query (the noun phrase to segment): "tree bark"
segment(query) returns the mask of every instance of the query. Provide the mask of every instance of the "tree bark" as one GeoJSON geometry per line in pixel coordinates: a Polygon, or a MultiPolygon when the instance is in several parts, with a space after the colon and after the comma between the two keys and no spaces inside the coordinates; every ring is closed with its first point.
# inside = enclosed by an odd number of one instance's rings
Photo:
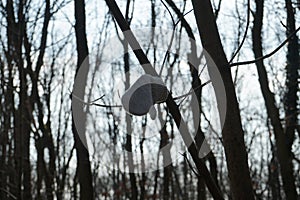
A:
{"type": "Polygon", "coordinates": [[[16,188],[11,192],[19,199],[32,199],[32,195],[31,191],[32,187],[31,178],[30,153],[30,137],[32,114],[31,116],[32,111],[29,100],[28,91],[28,85],[26,77],[27,73],[25,69],[22,54],[22,47],[24,35],[25,25],[24,6],[24,2],[21,1],[15,4],[11,0],[8,0],[6,5],[7,19],[7,38],[8,36],[7,44],[8,50],[7,54],[10,67],[11,67],[15,64],[17,67],[19,75],[18,77],[20,82],[19,103],[15,116],[14,123],[14,139],[15,144],[14,145],[15,167],[17,172],[15,179],[16,188]],[[17,17],[15,17],[15,5],[17,6],[17,17]]]}
{"type": "MultiPolygon", "coordinates": [[[[80,200],[90,200],[94,199],[94,193],[92,180],[91,166],[89,158],[89,154],[86,145],[87,145],[85,136],[85,132],[86,114],[82,107],[81,102],[75,98],[72,98],[72,108],[75,104],[77,110],[80,109],[77,117],[82,118],[78,122],[80,123],[75,126],[74,117],[74,113],[73,111],[72,129],[74,137],[75,142],[75,146],[77,154],[77,171],[78,179],[80,187],[80,200]]],[[[85,91],[85,87],[87,80],[87,75],[89,66],[88,55],[88,51],[86,31],[85,14],[85,4],[84,0],[75,0],[75,18],[76,22],[75,27],[76,39],[78,58],[77,65],[76,76],[81,66],[82,70],[80,76],[80,81],[75,81],[73,88],[73,94],[80,98],[80,99],[84,99],[85,91]]]]}
{"type": "MultiPolygon", "coordinates": [[[[209,54],[215,63],[222,77],[226,93],[226,116],[220,109],[224,101],[224,95],[217,89],[221,87],[212,75],[211,78],[214,87],[220,114],[221,123],[224,119],[224,125],[222,133],[230,182],[233,199],[254,199],[248,164],[248,158],[245,146],[244,135],[241,124],[240,113],[234,87],[228,62],[222,46],[215,19],[210,0],[192,0],[195,16],[203,47],[209,54]]],[[[211,75],[211,70],[208,62],[208,70],[211,75]]]]}
{"type": "MultiPolygon", "coordinates": [[[[296,33],[290,40],[288,44],[287,60],[286,73],[286,81],[287,91],[285,95],[285,131],[287,139],[289,153],[292,153],[291,150],[294,141],[295,135],[297,128],[297,119],[298,113],[297,104],[298,98],[297,94],[299,86],[297,79],[299,78],[299,73],[298,71],[300,62],[299,49],[298,38],[296,33]]],[[[286,34],[287,36],[296,30],[295,24],[295,20],[294,9],[291,0],[285,0],[286,4],[287,18],[287,29],[286,34]]]]}
{"type": "MultiPolygon", "coordinates": [[[[279,160],[280,168],[283,184],[284,189],[287,199],[297,199],[297,195],[294,180],[292,163],[291,156],[289,152],[288,147],[286,143],[286,139],[283,128],[281,123],[279,114],[279,110],[276,105],[274,94],[270,90],[268,84],[268,79],[266,70],[262,59],[256,63],[259,78],[259,82],[261,87],[262,93],[264,98],[268,116],[269,117],[274,130],[278,160],[279,160]]],[[[261,37],[263,18],[263,10],[264,0],[256,0],[256,11],[254,15],[254,24],[252,32],[253,47],[253,51],[256,58],[262,57],[262,41],[261,37]]]]}

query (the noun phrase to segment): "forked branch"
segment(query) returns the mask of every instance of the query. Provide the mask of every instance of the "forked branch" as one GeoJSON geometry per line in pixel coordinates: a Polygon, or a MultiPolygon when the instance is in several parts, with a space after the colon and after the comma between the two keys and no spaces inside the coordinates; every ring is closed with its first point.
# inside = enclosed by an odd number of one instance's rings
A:
{"type": "MultiPolygon", "coordinates": [[[[191,136],[189,133],[187,125],[184,121],[179,110],[178,106],[175,102],[171,94],[169,94],[166,103],[171,114],[181,135],[184,142],[187,147],[190,154],[197,168],[199,175],[203,177],[210,192],[214,199],[223,199],[222,194],[212,178],[208,169],[205,164],[198,156],[198,149],[191,136]]],[[[116,0],[105,0],[108,6],[110,11],[116,20],[126,39],[133,50],[134,53],[143,69],[144,69],[145,73],[154,76],[158,77],[158,74],[150,63],[146,55],[140,46],[124,17],[115,1],[116,0]]]]}

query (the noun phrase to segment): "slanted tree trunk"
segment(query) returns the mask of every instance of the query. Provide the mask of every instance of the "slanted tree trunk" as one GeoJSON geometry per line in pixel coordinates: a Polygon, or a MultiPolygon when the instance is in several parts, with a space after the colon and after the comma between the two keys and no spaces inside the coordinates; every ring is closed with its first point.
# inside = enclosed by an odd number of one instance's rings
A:
{"type": "MultiPolygon", "coordinates": [[[[219,71],[223,81],[226,93],[226,109],[227,107],[226,115],[220,111],[220,119],[225,121],[222,133],[230,182],[233,199],[254,199],[248,164],[248,158],[245,146],[244,137],[244,133],[242,129],[239,108],[229,66],[221,42],[210,0],[192,0],[195,15],[199,32],[203,47],[207,51],[214,61],[219,71]]],[[[218,106],[220,108],[224,101],[223,99],[225,94],[221,94],[218,90],[219,86],[215,77],[211,76],[211,79],[215,90],[218,106]]],[[[208,70],[210,74],[211,70],[208,64],[208,70]]]]}
{"type": "MultiPolygon", "coordinates": [[[[269,117],[274,130],[276,145],[277,154],[280,166],[280,169],[283,182],[283,185],[287,200],[288,199],[297,199],[297,196],[293,173],[293,170],[291,158],[286,142],[286,138],[284,134],[284,130],[280,121],[279,110],[276,105],[274,94],[270,90],[268,84],[268,79],[266,70],[264,65],[263,60],[259,60],[256,64],[259,78],[259,81],[262,92],[264,98],[268,116],[269,117]]],[[[263,56],[262,49],[262,41],[261,37],[263,18],[263,10],[264,0],[256,0],[256,11],[254,15],[254,23],[252,32],[253,50],[255,58],[259,58],[263,56]]]]}
{"type": "MultiPolygon", "coordinates": [[[[172,116],[185,144],[188,148],[188,150],[196,166],[199,173],[204,179],[208,188],[212,195],[216,199],[223,199],[222,195],[219,189],[216,185],[211,176],[205,164],[198,156],[198,151],[197,147],[192,138],[188,130],[187,124],[183,119],[179,110],[178,106],[175,102],[171,94],[169,94],[166,101],[167,106],[172,116]]],[[[126,32],[125,37],[131,47],[136,50],[133,51],[145,73],[157,77],[158,75],[151,64],[144,51],[140,48],[136,48],[141,46],[140,45],[131,31],[129,26],[121,12],[115,0],[105,0],[111,12],[115,18],[118,25],[124,34],[125,30],[126,32]]]]}
{"type": "MultiPolygon", "coordinates": [[[[192,61],[193,65],[194,64],[198,66],[192,66],[190,62],[190,65],[191,69],[191,73],[193,80],[192,86],[194,91],[195,92],[197,97],[197,101],[199,102],[199,107],[201,110],[201,82],[198,76],[199,60],[197,57],[196,43],[194,34],[189,24],[185,19],[183,14],[172,0],[166,0],[167,4],[171,7],[181,21],[182,25],[186,31],[187,35],[188,35],[191,47],[191,53],[187,56],[189,56],[189,61],[192,61]]],[[[217,174],[217,166],[215,157],[211,151],[208,156],[209,161],[210,165],[210,170],[213,178],[216,184],[218,185],[217,174]]],[[[204,134],[201,129],[200,124],[201,123],[199,120],[199,127],[197,126],[199,130],[200,131],[196,134],[199,136],[203,137],[203,139],[198,140],[198,145],[196,139],[196,143],[199,149],[200,148],[204,140],[204,134]]],[[[200,187],[204,186],[199,182],[203,182],[200,177],[198,181],[198,182],[198,192],[203,191],[203,189],[199,188],[200,187]]],[[[195,116],[198,116],[198,114],[194,113],[195,116]]]]}

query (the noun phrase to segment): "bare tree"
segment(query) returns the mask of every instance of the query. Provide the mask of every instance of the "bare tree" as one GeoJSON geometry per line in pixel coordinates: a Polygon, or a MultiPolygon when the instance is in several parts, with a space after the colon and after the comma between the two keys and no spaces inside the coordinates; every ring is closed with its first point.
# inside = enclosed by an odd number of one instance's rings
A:
{"type": "MultiPolygon", "coordinates": [[[[285,130],[288,143],[288,147],[289,153],[292,154],[291,149],[294,141],[297,128],[297,123],[298,111],[297,107],[298,103],[298,99],[297,92],[299,92],[299,83],[296,81],[299,77],[299,70],[298,72],[300,62],[299,49],[299,39],[295,33],[288,43],[287,61],[286,72],[286,84],[287,90],[285,96],[285,130]]],[[[287,16],[286,22],[287,26],[286,35],[288,36],[296,30],[295,22],[295,12],[291,0],[285,0],[287,16]]],[[[299,137],[300,135],[300,131],[298,131],[299,137]]],[[[289,157],[294,157],[291,155],[289,155],[289,157]]]]}
{"type": "MultiPolygon", "coordinates": [[[[296,189],[294,181],[292,162],[290,152],[286,143],[286,138],[284,132],[283,126],[282,126],[279,114],[279,109],[276,107],[275,98],[269,87],[267,73],[262,59],[261,61],[256,62],[260,85],[265,102],[266,109],[272,125],[274,130],[276,145],[277,154],[280,165],[281,174],[283,181],[283,185],[286,195],[287,199],[296,199],[297,197],[296,189]]],[[[255,58],[259,58],[263,56],[262,51],[262,41],[261,36],[264,5],[264,1],[256,1],[256,11],[254,17],[254,24],[252,32],[253,50],[255,58]]]]}
{"type": "Polygon", "coordinates": [[[87,147],[87,143],[85,135],[86,128],[86,114],[82,106],[82,102],[79,100],[84,99],[85,93],[85,86],[87,82],[87,75],[89,67],[88,51],[86,31],[85,12],[85,4],[84,0],[75,0],[75,17],[76,21],[75,28],[76,36],[77,52],[78,56],[76,74],[80,76],[74,83],[73,90],[73,95],[79,98],[79,99],[73,98],[72,99],[73,115],[77,115],[76,117],[80,118],[77,125],[75,125],[74,116],[73,117],[72,130],[74,135],[75,145],[77,156],[77,174],[80,187],[80,199],[85,200],[89,200],[94,199],[94,195],[91,168],[89,157],[89,153],[87,147]],[[82,73],[78,74],[80,69],[82,73]]]}
{"type": "MultiPolygon", "coordinates": [[[[186,124],[184,121],[176,103],[175,102],[171,94],[169,94],[167,98],[166,103],[171,114],[176,124],[182,135],[184,142],[187,146],[190,154],[200,174],[204,179],[208,188],[212,195],[216,199],[223,199],[222,195],[216,185],[203,161],[198,157],[198,150],[196,145],[190,135],[186,124]]],[[[128,41],[130,46],[135,50],[133,51],[145,73],[157,77],[158,75],[157,73],[151,65],[147,57],[141,48],[136,49],[141,45],[139,45],[128,24],[124,18],[118,6],[115,1],[106,0],[107,5],[115,18],[119,26],[123,32],[128,31],[125,35],[126,40],[128,41]]]]}
{"type": "MultiPolygon", "coordinates": [[[[254,199],[248,164],[248,159],[244,139],[244,133],[241,124],[240,113],[231,75],[230,67],[223,49],[214,16],[211,4],[209,0],[199,1],[193,0],[192,2],[199,32],[203,47],[207,51],[214,61],[221,75],[225,87],[227,107],[226,115],[220,111],[220,118],[222,122],[224,119],[224,126],[222,131],[223,141],[226,157],[232,195],[234,199],[254,199]]],[[[211,76],[212,81],[215,90],[217,101],[219,108],[224,102],[223,95],[218,90],[220,87],[214,79],[215,77],[211,76]]],[[[209,64],[207,69],[210,70],[209,64]]]]}

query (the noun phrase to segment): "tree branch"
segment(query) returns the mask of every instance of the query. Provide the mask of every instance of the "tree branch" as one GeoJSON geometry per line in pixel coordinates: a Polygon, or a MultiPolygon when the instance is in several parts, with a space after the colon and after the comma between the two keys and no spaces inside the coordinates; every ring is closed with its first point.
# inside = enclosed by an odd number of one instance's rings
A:
{"type": "Polygon", "coordinates": [[[240,62],[229,64],[230,67],[242,65],[245,65],[252,64],[265,59],[270,57],[276,53],[291,39],[300,29],[300,27],[298,27],[295,31],[290,34],[279,46],[270,53],[256,59],[250,61],[246,61],[240,62]]]}
{"type": "MultiPolygon", "coordinates": [[[[188,130],[187,124],[183,120],[177,104],[175,102],[171,94],[169,93],[166,103],[171,114],[179,130],[183,140],[188,149],[189,152],[194,161],[196,166],[199,173],[203,177],[210,192],[215,199],[223,199],[222,194],[215,183],[211,176],[209,171],[205,164],[198,156],[198,150],[188,130]]],[[[119,26],[123,33],[125,38],[128,42],[142,67],[147,74],[152,75],[158,77],[158,74],[150,63],[147,57],[141,48],[139,44],[131,30],[128,24],[124,18],[118,6],[114,0],[105,0],[112,14],[115,18],[119,26]]]]}

